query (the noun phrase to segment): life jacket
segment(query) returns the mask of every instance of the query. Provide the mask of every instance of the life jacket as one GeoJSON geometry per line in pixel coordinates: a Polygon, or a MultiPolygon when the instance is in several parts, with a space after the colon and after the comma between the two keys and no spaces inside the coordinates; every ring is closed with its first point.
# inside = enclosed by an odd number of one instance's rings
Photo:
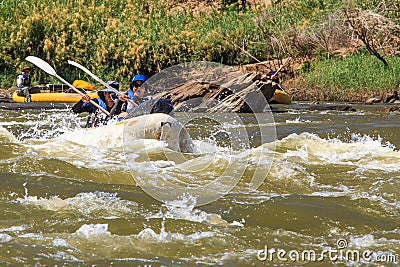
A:
{"type": "Polygon", "coordinates": [[[129,99],[133,100],[135,97],[134,92],[131,90],[129,90],[125,93],[127,94],[129,99]]]}
{"type": "MultiPolygon", "coordinates": [[[[83,106],[86,107],[90,107],[91,111],[88,112],[93,113],[98,109],[98,108],[90,102],[86,102],[88,103],[83,103],[83,106]]],[[[100,105],[103,109],[107,110],[107,106],[105,102],[100,98],[96,98],[92,100],[98,101],[97,102],[99,106],[100,105]]],[[[81,112],[83,111],[79,111],[77,112],[81,112]]]]}
{"type": "Polygon", "coordinates": [[[103,109],[107,110],[107,106],[105,102],[100,98],[97,98],[98,102],[98,103],[103,109]]]}
{"type": "Polygon", "coordinates": [[[23,72],[19,75],[19,77],[22,76],[22,81],[23,79],[22,86],[23,87],[29,87],[30,85],[30,77],[28,76],[23,72]]]}

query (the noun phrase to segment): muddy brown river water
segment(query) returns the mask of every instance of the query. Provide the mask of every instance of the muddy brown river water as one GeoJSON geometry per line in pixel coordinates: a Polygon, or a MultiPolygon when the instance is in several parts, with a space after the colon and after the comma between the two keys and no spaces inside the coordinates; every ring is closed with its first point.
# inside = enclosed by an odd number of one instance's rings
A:
{"type": "MultiPolygon", "coordinates": [[[[196,117],[185,125],[196,144],[208,152],[189,156],[178,162],[163,155],[165,150],[160,141],[153,140],[145,146],[137,146],[128,151],[120,139],[106,138],[101,134],[87,134],[80,126],[86,119],[62,109],[36,110],[2,110],[0,124],[0,266],[206,266],[213,265],[236,266],[326,266],[335,264],[350,266],[359,263],[375,266],[398,266],[400,252],[400,112],[387,113],[377,112],[377,106],[353,105],[357,111],[308,110],[293,106],[280,106],[285,112],[273,114],[274,123],[261,125],[250,115],[239,116],[248,133],[249,145],[232,149],[230,135],[239,125],[237,119],[228,114],[213,120],[211,115],[206,119],[196,117]],[[233,172],[244,164],[246,168],[235,187],[216,201],[197,207],[197,198],[189,194],[174,201],[161,202],[146,193],[135,181],[135,176],[145,175],[164,178],[185,185],[198,184],[218,176],[228,166],[233,172]],[[263,166],[262,183],[258,188],[249,189],[249,183],[257,169],[263,166]],[[276,136],[265,144],[259,136],[265,127],[276,129],[276,136]],[[198,171],[188,171],[198,167],[203,162],[207,163],[198,171]]],[[[177,113],[177,119],[182,120],[194,115],[177,113]]]]}

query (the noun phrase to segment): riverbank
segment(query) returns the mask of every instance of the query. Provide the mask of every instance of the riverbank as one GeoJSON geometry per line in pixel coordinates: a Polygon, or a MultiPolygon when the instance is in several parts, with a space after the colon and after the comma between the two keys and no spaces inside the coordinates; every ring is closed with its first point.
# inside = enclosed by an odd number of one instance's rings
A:
{"type": "MultiPolygon", "coordinates": [[[[385,99],[386,95],[400,90],[400,57],[396,56],[391,56],[386,58],[390,67],[386,67],[375,57],[365,52],[349,53],[336,56],[329,59],[316,57],[308,58],[296,58],[290,61],[282,70],[279,74],[281,85],[294,101],[328,101],[351,102],[364,102],[370,98],[376,98],[385,99]]],[[[243,65],[239,68],[244,72],[258,72],[262,74],[266,74],[271,70],[277,70],[285,60],[279,61],[266,61],[254,64],[243,65]]]]}
{"type": "MultiPolygon", "coordinates": [[[[293,94],[295,100],[325,100],[348,101],[357,100],[362,93],[378,90],[389,91],[398,86],[400,76],[398,70],[391,73],[373,70],[362,61],[368,58],[379,70],[383,65],[377,56],[371,56],[353,29],[349,28],[349,23],[361,19],[380,18],[379,22],[369,26],[384,25],[385,32],[370,36],[372,40],[379,41],[381,35],[388,37],[385,42],[377,43],[380,56],[387,60],[388,70],[399,65],[398,59],[390,62],[390,56],[396,58],[399,46],[390,31],[390,25],[398,23],[396,14],[376,11],[374,1],[363,1],[362,5],[347,6],[347,1],[338,1],[336,5],[324,0],[310,8],[310,2],[304,0],[271,2],[267,1],[181,1],[171,0],[159,2],[154,0],[138,1],[128,1],[123,6],[117,0],[105,0],[87,5],[83,2],[72,3],[68,1],[42,1],[39,5],[36,1],[29,0],[16,3],[5,3],[1,12],[0,25],[2,36],[0,40],[0,88],[8,88],[15,83],[15,77],[26,62],[25,57],[29,55],[37,56],[49,62],[63,78],[71,80],[81,74],[65,62],[69,59],[82,63],[104,80],[128,81],[136,72],[151,76],[169,67],[185,62],[203,61],[220,63],[231,66],[240,66],[266,60],[282,59],[290,55],[300,61],[297,73],[287,69],[287,77],[282,77],[282,85],[293,94]],[[344,57],[350,65],[329,72],[344,57]],[[317,88],[322,94],[307,93],[307,88],[317,88]],[[141,17],[133,16],[125,10],[134,10],[141,17]],[[342,10],[350,10],[351,14],[343,14],[342,10]],[[327,66],[314,65],[325,61],[327,66]],[[17,10],[26,10],[23,15],[17,10]],[[352,58],[358,59],[353,62],[347,60],[352,58]],[[342,90],[350,91],[342,95],[342,90]],[[58,24],[52,23],[55,17],[58,24]],[[357,11],[363,11],[357,17],[357,11]],[[371,17],[362,17],[364,13],[371,17]]],[[[43,71],[32,71],[32,81],[40,83],[56,82],[43,71]]]]}

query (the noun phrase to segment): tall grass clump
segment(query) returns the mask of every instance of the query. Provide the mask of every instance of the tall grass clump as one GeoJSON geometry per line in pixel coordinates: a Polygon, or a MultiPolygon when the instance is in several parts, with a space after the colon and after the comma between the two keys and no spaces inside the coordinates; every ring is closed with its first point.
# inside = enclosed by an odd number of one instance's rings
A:
{"type": "Polygon", "coordinates": [[[359,97],[367,97],[378,96],[391,91],[395,88],[399,88],[400,84],[400,58],[396,56],[388,57],[387,59],[391,67],[387,68],[376,58],[364,52],[360,52],[343,58],[320,59],[311,63],[311,66],[306,70],[304,69],[299,72],[302,77],[304,87],[316,89],[318,91],[324,91],[326,95],[319,97],[324,100],[349,101],[347,100],[360,101],[359,97]]]}

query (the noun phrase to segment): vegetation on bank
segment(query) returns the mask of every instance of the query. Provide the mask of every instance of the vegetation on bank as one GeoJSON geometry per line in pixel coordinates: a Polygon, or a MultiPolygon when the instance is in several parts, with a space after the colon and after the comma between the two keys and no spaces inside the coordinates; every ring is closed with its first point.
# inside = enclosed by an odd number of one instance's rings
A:
{"type": "Polygon", "coordinates": [[[297,87],[307,88],[307,90],[297,90],[293,88],[291,93],[294,99],[312,101],[351,101],[355,102],[364,101],[369,98],[374,97],[381,97],[387,93],[392,93],[393,90],[400,90],[400,56],[394,56],[386,57],[390,68],[386,68],[379,60],[365,52],[360,52],[344,58],[340,57],[325,59],[319,59],[309,63],[303,64],[302,69],[298,71],[297,80],[297,87]]]}
{"type": "MultiPolygon", "coordinates": [[[[28,63],[23,59],[30,54],[39,57],[50,63],[61,76],[71,81],[78,78],[88,78],[82,72],[67,64],[67,60],[71,59],[84,65],[104,80],[111,79],[127,83],[132,76],[139,72],[150,75],[168,67],[188,61],[211,61],[231,65],[241,65],[276,59],[281,60],[290,56],[302,64],[298,69],[289,68],[285,78],[295,78],[295,87],[325,91],[321,98],[340,100],[358,93],[394,89],[400,84],[399,55],[399,39],[400,5],[397,0],[301,0],[279,1],[254,1],[232,0],[207,1],[173,0],[164,1],[150,0],[45,0],[41,1],[25,0],[20,1],[1,1],[0,6],[0,87],[4,88],[12,86],[21,67],[28,63]],[[383,27],[371,26],[365,34],[364,27],[369,23],[383,27]]],[[[32,76],[35,82],[55,82],[50,76],[35,68],[32,76]]]]}

